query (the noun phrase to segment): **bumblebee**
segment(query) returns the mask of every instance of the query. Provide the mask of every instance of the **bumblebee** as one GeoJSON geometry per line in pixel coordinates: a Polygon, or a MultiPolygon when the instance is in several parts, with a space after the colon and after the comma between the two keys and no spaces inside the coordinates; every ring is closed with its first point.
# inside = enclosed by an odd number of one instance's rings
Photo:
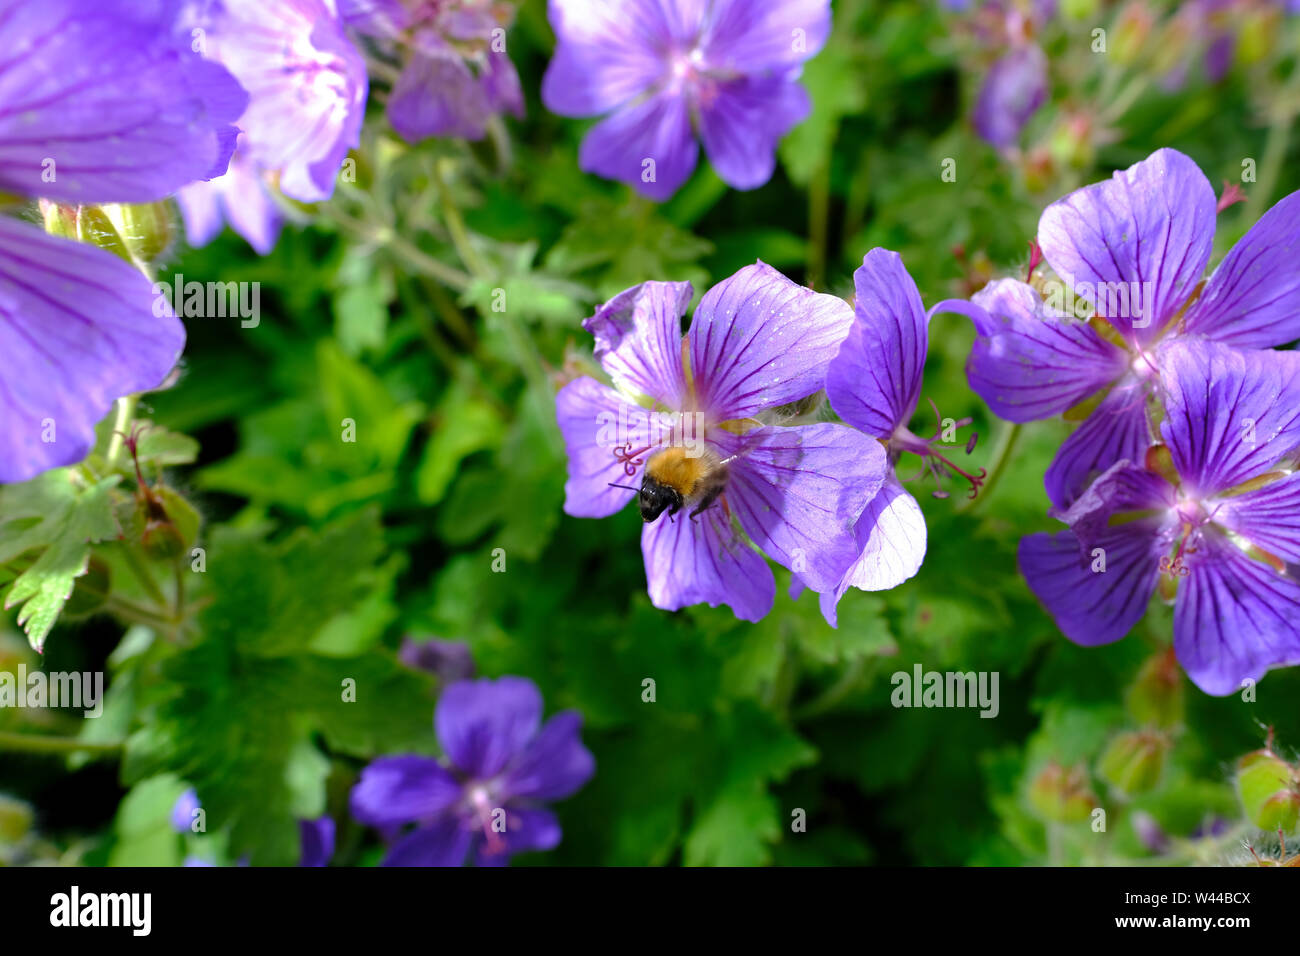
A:
{"type": "Polygon", "coordinates": [[[728,464],[731,459],[723,460],[715,453],[706,449],[698,455],[688,455],[686,449],[681,447],[669,447],[657,452],[647,461],[638,493],[638,505],[643,520],[648,523],[654,521],[667,510],[670,517],[678,513],[682,508],[694,506],[688,515],[693,519],[712,505],[725,489],[729,473],[728,464]]]}

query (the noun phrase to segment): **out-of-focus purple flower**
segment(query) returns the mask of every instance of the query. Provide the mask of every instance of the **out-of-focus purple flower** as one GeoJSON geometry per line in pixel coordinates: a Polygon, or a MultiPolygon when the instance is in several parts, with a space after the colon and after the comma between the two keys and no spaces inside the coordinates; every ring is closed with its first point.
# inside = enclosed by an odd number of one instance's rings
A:
{"type": "Polygon", "coordinates": [[[1157,854],[1162,854],[1168,851],[1171,845],[1171,841],[1168,835],[1152,815],[1144,811],[1135,811],[1131,818],[1132,827],[1140,842],[1151,852],[1157,854]]]}
{"type": "Polygon", "coordinates": [[[1070,639],[1088,647],[1120,640],[1142,616],[1159,585],[1166,594],[1175,587],[1174,650],[1187,675],[1206,693],[1226,696],[1271,668],[1300,663],[1300,585],[1294,571],[1300,560],[1300,475],[1293,472],[1300,443],[1300,353],[1246,350],[1188,337],[1160,347],[1165,415],[1159,429],[1173,467],[1154,470],[1124,459],[1109,469],[1066,511],[1056,513],[1072,529],[1055,535],[1038,534],[1022,539],[1018,563],[1029,585],[1070,639]]]}
{"type": "Polygon", "coordinates": [[[441,640],[433,638],[418,640],[409,637],[404,640],[398,655],[402,663],[411,668],[428,672],[445,682],[453,682],[472,678],[475,673],[475,665],[469,646],[463,642],[441,640]]]}
{"type": "MultiPolygon", "coordinates": [[[[5,52],[0,81],[0,191],[76,204],[157,201],[188,182],[224,174],[238,130],[232,125],[247,97],[227,71],[176,45],[170,4],[113,0],[87,5],[70,0],[0,0],[5,52]]],[[[184,328],[170,312],[155,316],[151,284],[127,263],[101,249],[49,236],[24,223],[0,219],[0,394],[0,482],[24,481],[43,471],[82,460],[94,442],[94,427],[120,396],[157,387],[171,371],[184,345],[184,328]]]]}
{"type": "MultiPolygon", "coordinates": [[[[326,816],[316,819],[299,821],[301,846],[299,867],[322,867],[327,865],[334,852],[335,840],[335,824],[331,817],[326,816]]],[[[171,822],[174,829],[182,835],[192,831],[196,812],[201,810],[201,804],[194,789],[190,787],[176,800],[171,812],[171,822]]],[[[217,864],[199,857],[187,856],[182,864],[187,867],[211,867],[217,864]]],[[[246,861],[241,860],[239,865],[247,865],[246,861]]]]}
{"type": "Polygon", "coordinates": [[[394,130],[411,144],[432,136],[482,139],[491,118],[504,112],[522,118],[525,106],[518,76],[506,48],[506,32],[515,18],[513,5],[491,0],[340,0],[340,11],[348,25],[389,51],[404,50],[403,66],[388,103],[387,113],[394,130]]]}
{"type": "Polygon", "coordinates": [[[191,832],[194,819],[194,813],[202,808],[194,789],[190,787],[176,801],[171,812],[171,822],[174,829],[181,834],[191,832]]]}
{"type": "Polygon", "coordinates": [[[1097,395],[1101,401],[1064,443],[1046,474],[1047,493],[1057,507],[1067,507],[1095,477],[1119,460],[1139,461],[1150,439],[1147,405],[1161,378],[1158,343],[1183,336],[1200,336],[1244,348],[1271,347],[1300,339],[1300,191],[1285,197],[1255,224],[1202,285],[1214,238],[1217,199],[1209,182],[1191,159],[1173,149],[1163,149],[1110,179],[1079,190],[1046,208],[1038,226],[1042,253],[1062,282],[1052,287],[1045,302],[1036,289],[1015,279],[993,282],[972,299],[978,336],[966,367],[971,386],[1000,417],[1015,422],[1043,419],[1068,411],[1097,395]],[[1073,316],[1075,296],[1096,310],[1093,320],[1081,323],[1073,316]]]}
{"type": "Polygon", "coordinates": [[[468,858],[478,865],[504,865],[515,853],[553,849],[561,839],[560,823],[544,804],[570,797],[592,777],[596,764],[581,740],[581,715],[566,710],[541,723],[543,701],[534,683],[524,678],[506,676],[497,680],[461,681],[446,687],[435,709],[435,730],[450,765],[417,755],[381,757],[366,767],[351,794],[351,812],[358,821],[389,831],[412,823],[415,827],[395,841],[384,861],[385,866],[461,866],[468,858]]]}
{"type": "Polygon", "coordinates": [[[1018,45],[1005,54],[993,65],[980,88],[973,116],[973,123],[978,134],[991,145],[1001,148],[1016,145],[1023,128],[1048,97],[1048,64],[1046,55],[1037,44],[1018,45]]]}
{"type": "MultiPolygon", "coordinates": [[[[917,288],[897,253],[873,248],[854,275],[856,293],[855,316],[852,327],[827,372],[826,391],[832,407],[843,421],[886,444],[891,465],[905,452],[921,456],[929,468],[955,469],[931,443],[907,429],[919,401],[928,342],[928,320],[917,288]]],[[[889,467],[882,490],[872,499],[856,523],[855,534],[859,555],[834,589],[821,594],[821,605],[828,622],[835,623],[837,602],[851,586],[872,592],[894,588],[917,573],[926,553],[927,531],[921,508],[889,467]]]]}
{"type": "Polygon", "coordinates": [[[579,161],[583,170],[630,184],[649,198],[667,200],[690,176],[698,159],[697,133],[719,177],[736,189],[754,189],[769,181],[775,168],[775,151],[780,138],[809,115],[811,101],[798,81],[804,62],[817,54],[830,34],[830,0],[774,0],[757,5],[744,0],[549,0],[549,18],[557,38],[556,51],[543,80],[542,98],[548,109],[571,118],[610,115],[586,134],[579,161]]]}
{"type": "Polygon", "coordinates": [[[1003,149],[1015,146],[1024,127],[1046,100],[1049,92],[1048,59],[1035,38],[1057,13],[1056,0],[1033,0],[1027,3],[1016,0],[988,0],[984,2],[944,3],[949,12],[962,15],[965,32],[975,37],[979,46],[996,56],[977,93],[972,119],[977,134],[993,146],[1003,149]]]}
{"type": "Polygon", "coordinates": [[[853,527],[884,481],[887,460],[881,443],[841,424],[764,425],[760,416],[822,390],[828,364],[853,323],[853,313],[842,300],[801,287],[761,262],[741,270],[705,293],[684,339],[680,322],[693,295],[690,282],[647,282],[617,295],[583,323],[596,339],[595,356],[620,390],[584,376],[569,383],[557,394],[557,416],[568,454],[565,512],[578,517],[607,517],[639,495],[635,480],[656,453],[671,447],[701,460],[711,456],[726,469],[723,492],[700,516],[659,514],[643,528],[642,545],[650,597],[655,606],[672,611],[695,603],[727,604],[740,619],[755,621],[767,614],[773,602],[776,581],[759,550],[799,574],[806,585],[819,592],[834,590],[857,555],[853,527]],[[636,402],[656,403],[653,414],[636,402]]]}
{"type": "Polygon", "coordinates": [[[346,34],[342,20],[328,0],[204,0],[188,17],[195,43],[209,59],[228,68],[249,93],[248,104],[240,118],[239,154],[225,178],[189,186],[179,197],[191,244],[201,245],[211,240],[225,219],[261,254],[273,247],[283,220],[270,190],[270,180],[286,197],[311,204],[331,197],[338,172],[349,150],[358,146],[368,88],[365,62],[346,34]]]}
{"type": "Polygon", "coordinates": [[[231,161],[227,174],[209,182],[194,183],[182,189],[177,196],[188,240],[195,248],[205,245],[218,235],[227,222],[259,254],[266,255],[274,248],[285,220],[263,172],[244,153],[237,151],[231,161]]]}
{"type": "Polygon", "coordinates": [[[299,820],[301,850],[299,867],[325,867],[333,856],[335,845],[335,834],[336,830],[334,821],[329,815],[313,820],[299,820]]]}

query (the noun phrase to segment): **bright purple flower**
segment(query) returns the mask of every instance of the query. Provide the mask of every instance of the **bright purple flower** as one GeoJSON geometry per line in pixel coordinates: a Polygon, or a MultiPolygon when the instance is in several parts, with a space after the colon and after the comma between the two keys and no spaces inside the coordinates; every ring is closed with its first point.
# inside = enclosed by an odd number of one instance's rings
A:
{"type": "Polygon", "coordinates": [[[1093,399],[1101,402],[1062,446],[1046,475],[1047,493],[1056,506],[1068,506],[1096,476],[1120,460],[1139,461],[1150,439],[1146,406],[1160,379],[1159,344],[1188,334],[1244,348],[1271,347],[1300,339],[1300,191],[1285,198],[1259,220],[1202,284],[1214,239],[1216,199],[1209,182],[1191,159],[1172,149],[1163,149],[1112,178],[1079,190],[1048,207],[1039,223],[1039,240],[1045,258],[1063,282],[1053,287],[1045,304],[1037,289],[1012,279],[993,282],[972,299],[978,336],[966,367],[971,386],[1000,417],[1017,423],[1048,418],[1093,399]],[[1085,323],[1072,317],[1071,295],[1089,304],[1098,316],[1085,323]]]}
{"type": "Polygon", "coordinates": [[[459,866],[469,858],[479,865],[504,865],[515,853],[553,849],[561,839],[560,823],[544,804],[569,797],[592,777],[596,765],[580,739],[581,717],[576,711],[563,711],[541,725],[542,699],[534,683],[522,677],[504,677],[497,680],[460,681],[445,688],[435,709],[435,730],[450,765],[428,757],[412,755],[379,758],[366,767],[351,794],[352,815],[363,823],[390,830],[414,823],[414,829],[397,839],[384,861],[385,866],[459,866]]]}
{"type": "Polygon", "coordinates": [[[775,148],[782,137],[807,116],[812,106],[798,79],[804,62],[817,54],[830,34],[830,0],[770,0],[761,4],[731,0],[549,0],[549,17],[557,38],[557,49],[544,77],[542,98],[548,109],[563,116],[590,117],[611,114],[587,134],[580,153],[581,169],[630,184],[651,199],[666,200],[688,179],[697,164],[698,136],[719,176],[736,189],[754,189],[769,181],[775,168],[775,148]]]}
{"type": "Polygon", "coordinates": [[[430,137],[484,138],[490,118],[505,112],[523,118],[524,100],[517,73],[506,49],[506,32],[514,18],[513,6],[490,0],[341,0],[340,11],[349,26],[391,51],[399,48],[409,51],[386,108],[393,129],[411,144],[430,137]]]}
{"type": "Polygon", "coordinates": [[[411,668],[427,672],[446,682],[452,682],[472,678],[475,673],[475,665],[469,646],[463,642],[441,640],[432,638],[417,641],[409,637],[404,640],[398,655],[402,663],[411,668]]]}
{"type": "Polygon", "coordinates": [[[621,391],[584,376],[567,384],[557,396],[557,415],[569,458],[565,512],[578,517],[607,517],[637,497],[638,474],[656,453],[670,447],[725,463],[727,478],[721,496],[698,516],[663,514],[645,525],[641,539],[649,592],[655,606],[672,611],[695,603],[728,604],[739,618],[756,622],[772,608],[776,581],[759,551],[795,571],[814,591],[834,590],[856,556],[853,526],[883,483],[887,462],[881,443],[837,423],[785,426],[764,423],[774,410],[821,391],[829,363],[854,320],[844,301],[800,287],[761,262],[740,271],[705,293],[684,339],[680,322],[693,295],[690,282],[648,282],[619,294],[583,323],[596,339],[596,357],[621,391]]]}
{"type": "Polygon", "coordinates": [[[248,104],[240,119],[239,155],[225,178],[192,185],[181,193],[181,205],[191,243],[199,246],[210,240],[225,219],[263,255],[274,245],[283,219],[266,183],[272,176],[283,195],[308,204],[330,198],[347,152],[359,144],[368,86],[365,63],[345,33],[344,24],[328,0],[208,0],[191,18],[195,43],[209,59],[226,66],[249,92],[248,104]]]}
{"type": "MultiPolygon", "coordinates": [[[[177,47],[167,4],[113,0],[88,5],[70,0],[0,0],[0,28],[6,51],[0,70],[0,190],[69,203],[144,202],[162,199],[187,182],[224,173],[237,133],[231,123],[244,107],[245,95],[227,71],[177,47]]],[[[0,354],[6,359],[0,377],[0,482],[20,482],[51,468],[81,461],[94,443],[94,428],[120,396],[157,387],[171,371],[184,345],[184,328],[172,314],[156,315],[150,281],[116,256],[95,247],[49,236],[27,224],[0,218],[0,354]]]]}
{"type": "Polygon", "coordinates": [[[325,867],[333,856],[335,845],[335,822],[330,816],[324,816],[314,820],[299,820],[301,849],[299,867],[325,867]]]}
{"type": "MultiPolygon", "coordinates": [[[[894,588],[917,573],[926,553],[927,531],[921,508],[897,477],[892,466],[904,451],[922,457],[927,468],[958,471],[929,440],[916,436],[907,428],[918,405],[928,344],[928,320],[917,288],[897,253],[878,248],[870,251],[854,275],[856,294],[854,322],[827,374],[826,389],[832,408],[848,424],[884,443],[891,463],[882,488],[866,507],[854,528],[859,555],[834,589],[821,594],[821,605],[828,622],[835,623],[837,603],[850,586],[873,592],[894,588]]],[[[976,489],[981,478],[968,476],[976,489]]]]}
{"type": "Polygon", "coordinates": [[[1181,666],[1201,689],[1216,696],[1232,693],[1270,668],[1300,663],[1300,475],[1295,472],[1300,444],[1300,353],[1240,349],[1187,337],[1159,348],[1165,412],[1160,431],[1175,473],[1120,460],[1104,474],[1060,517],[1072,530],[1031,536],[1021,541],[1019,563],[1027,582],[1069,639],[1089,647],[1120,640],[1141,617],[1158,586],[1175,587],[1174,649],[1181,666]]]}

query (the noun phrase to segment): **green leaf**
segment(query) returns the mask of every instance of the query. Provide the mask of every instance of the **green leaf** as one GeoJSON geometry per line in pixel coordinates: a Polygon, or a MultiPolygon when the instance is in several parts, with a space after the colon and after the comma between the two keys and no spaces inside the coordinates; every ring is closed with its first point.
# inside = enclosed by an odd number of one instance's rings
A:
{"type": "Polygon", "coordinates": [[[41,653],[46,638],[72,592],[75,580],[86,572],[90,556],[90,545],[117,536],[119,530],[113,515],[112,489],[120,479],[114,475],[87,486],[73,469],[54,469],[24,484],[0,488],[0,511],[5,523],[0,526],[0,566],[26,554],[39,552],[39,557],[11,582],[4,597],[4,608],[19,606],[17,621],[26,631],[31,646],[41,653]]]}

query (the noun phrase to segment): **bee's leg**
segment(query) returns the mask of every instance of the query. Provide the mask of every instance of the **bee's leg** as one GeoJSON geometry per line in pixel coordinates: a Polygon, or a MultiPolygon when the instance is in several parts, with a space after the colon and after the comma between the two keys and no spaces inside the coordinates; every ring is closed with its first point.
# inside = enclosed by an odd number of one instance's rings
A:
{"type": "Polygon", "coordinates": [[[696,516],[711,507],[721,494],[725,486],[720,484],[705,493],[697,507],[689,515],[692,521],[696,521],[696,516]]]}

